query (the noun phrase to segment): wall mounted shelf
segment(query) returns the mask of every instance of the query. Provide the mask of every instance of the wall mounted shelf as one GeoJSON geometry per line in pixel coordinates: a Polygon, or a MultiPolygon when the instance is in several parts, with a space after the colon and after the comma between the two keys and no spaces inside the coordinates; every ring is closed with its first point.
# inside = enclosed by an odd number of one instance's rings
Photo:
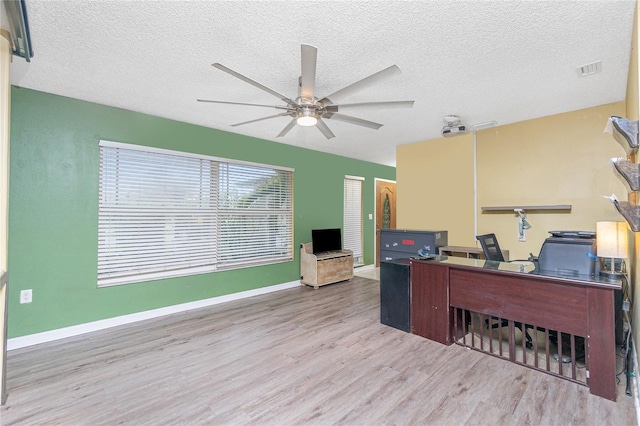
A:
{"type": "Polygon", "coordinates": [[[618,158],[616,159],[612,159],[611,161],[618,176],[623,181],[630,191],[636,191],[640,190],[640,165],[624,159],[618,158]]]}
{"type": "Polygon", "coordinates": [[[563,204],[561,205],[530,205],[498,206],[493,206],[481,207],[481,211],[508,211],[512,212],[519,209],[529,212],[535,210],[539,211],[560,210],[571,210],[572,206],[563,204]]]}
{"type": "Polygon", "coordinates": [[[640,146],[639,131],[639,120],[632,121],[623,117],[611,116],[604,131],[611,133],[614,139],[624,148],[627,155],[627,159],[612,159],[615,171],[631,192],[628,193],[629,201],[618,201],[614,194],[609,198],[614,204],[616,208],[626,221],[633,232],[640,232],[640,205],[636,205],[637,199],[637,191],[640,185],[640,170],[639,166],[636,162],[636,155],[640,146]]]}

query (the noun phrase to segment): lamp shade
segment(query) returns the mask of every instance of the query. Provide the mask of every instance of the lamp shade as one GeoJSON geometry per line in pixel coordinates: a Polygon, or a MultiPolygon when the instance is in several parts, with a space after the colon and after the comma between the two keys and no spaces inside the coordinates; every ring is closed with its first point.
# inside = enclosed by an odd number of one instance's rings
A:
{"type": "Polygon", "coordinates": [[[628,258],[628,231],[626,222],[596,222],[597,253],[598,257],[607,258],[628,258]]]}

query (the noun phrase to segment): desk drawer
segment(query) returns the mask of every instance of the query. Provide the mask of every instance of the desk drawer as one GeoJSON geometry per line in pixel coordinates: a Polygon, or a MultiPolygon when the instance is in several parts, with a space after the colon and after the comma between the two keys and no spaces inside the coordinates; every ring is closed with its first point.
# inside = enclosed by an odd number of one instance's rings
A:
{"type": "Polygon", "coordinates": [[[380,254],[380,260],[383,261],[387,261],[395,259],[400,259],[413,257],[418,256],[417,250],[416,252],[404,252],[396,251],[382,250],[380,254]]]}

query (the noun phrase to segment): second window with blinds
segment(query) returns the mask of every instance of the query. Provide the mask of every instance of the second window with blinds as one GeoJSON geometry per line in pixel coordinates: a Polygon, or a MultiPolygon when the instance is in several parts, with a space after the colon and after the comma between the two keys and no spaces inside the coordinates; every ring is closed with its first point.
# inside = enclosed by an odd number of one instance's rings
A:
{"type": "Polygon", "coordinates": [[[344,183],[344,210],[343,229],[344,249],[348,249],[353,250],[354,266],[364,265],[363,252],[363,226],[362,219],[363,215],[362,204],[362,190],[364,178],[353,176],[345,176],[344,183]]]}

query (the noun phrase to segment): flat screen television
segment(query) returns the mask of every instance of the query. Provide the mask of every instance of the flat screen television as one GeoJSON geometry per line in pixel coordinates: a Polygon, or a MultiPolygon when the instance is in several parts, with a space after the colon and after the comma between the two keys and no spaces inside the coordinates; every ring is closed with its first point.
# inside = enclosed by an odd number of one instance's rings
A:
{"type": "Polygon", "coordinates": [[[314,254],[331,251],[342,250],[341,229],[337,228],[333,229],[322,229],[312,230],[312,248],[314,254]]]}

